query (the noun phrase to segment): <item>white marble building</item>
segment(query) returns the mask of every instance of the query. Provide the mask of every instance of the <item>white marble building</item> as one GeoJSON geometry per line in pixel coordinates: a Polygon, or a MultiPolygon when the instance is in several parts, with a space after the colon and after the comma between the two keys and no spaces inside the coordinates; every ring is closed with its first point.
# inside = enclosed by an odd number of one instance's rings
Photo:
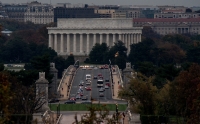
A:
{"type": "Polygon", "coordinates": [[[133,27],[132,19],[124,19],[92,18],[85,18],[81,19],[76,18],[74,19],[58,19],[57,23],[57,27],[48,27],[49,41],[49,47],[50,47],[56,51],[59,55],[68,55],[71,53],[76,56],[88,55],[90,52],[92,48],[96,43],[100,43],[100,44],[104,42],[109,46],[113,46],[116,41],[120,40],[124,42],[126,47],[128,48],[128,52],[130,51],[130,47],[129,47],[131,44],[141,42],[142,27],[133,27]]]}

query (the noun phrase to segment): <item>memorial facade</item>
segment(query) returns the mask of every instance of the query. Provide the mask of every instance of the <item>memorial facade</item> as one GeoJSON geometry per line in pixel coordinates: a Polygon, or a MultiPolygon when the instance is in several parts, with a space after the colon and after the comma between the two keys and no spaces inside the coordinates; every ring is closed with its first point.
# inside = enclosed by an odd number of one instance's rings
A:
{"type": "Polygon", "coordinates": [[[100,43],[106,42],[107,46],[112,47],[116,41],[120,40],[125,43],[126,48],[127,47],[129,53],[130,49],[130,45],[136,43],[141,42],[142,27],[133,27],[132,19],[119,19],[97,18],[88,18],[80,19],[74,18],[76,19],[58,19],[57,22],[57,27],[48,27],[49,40],[49,44],[47,45],[53,49],[60,55],[68,55],[72,53],[74,55],[80,56],[84,55],[84,56],[89,54],[93,46],[97,43],[102,44],[100,43]]]}

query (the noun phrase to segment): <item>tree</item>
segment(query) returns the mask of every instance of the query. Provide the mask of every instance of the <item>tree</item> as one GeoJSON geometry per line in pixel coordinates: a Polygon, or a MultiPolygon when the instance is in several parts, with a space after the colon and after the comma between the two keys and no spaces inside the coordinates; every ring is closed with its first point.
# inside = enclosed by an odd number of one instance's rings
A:
{"type": "Polygon", "coordinates": [[[11,84],[9,80],[11,79],[10,75],[9,74],[4,72],[0,72],[0,113],[1,111],[0,123],[2,124],[8,121],[12,113],[11,106],[10,104],[13,99],[14,95],[11,89],[11,84]]]}
{"type": "Polygon", "coordinates": [[[4,64],[2,63],[0,63],[0,71],[3,71],[4,69],[4,64]]]}
{"type": "Polygon", "coordinates": [[[101,43],[103,44],[96,43],[94,47],[92,49],[89,55],[89,59],[91,63],[95,63],[104,64],[105,62],[108,62],[108,60],[106,61],[107,57],[107,53],[109,49],[106,43],[101,43]]]}
{"type": "Polygon", "coordinates": [[[45,93],[40,93],[36,95],[35,84],[28,87],[24,86],[19,83],[18,82],[15,86],[15,88],[13,90],[14,93],[17,94],[15,98],[11,101],[13,115],[12,116],[10,119],[12,121],[16,124],[23,124],[21,123],[27,124],[31,123],[32,119],[32,117],[33,113],[40,109],[45,102],[41,99],[45,96],[45,93]]]}
{"type": "Polygon", "coordinates": [[[108,53],[108,60],[107,60],[108,62],[110,58],[112,64],[114,64],[118,65],[120,69],[124,69],[126,67],[127,57],[127,49],[122,41],[116,41],[118,42],[114,43],[114,46],[110,48],[110,49],[108,53]]]}
{"type": "Polygon", "coordinates": [[[141,42],[140,43],[131,45],[131,48],[130,53],[128,57],[128,58],[132,64],[133,65],[137,65],[138,62],[147,61],[152,62],[152,54],[151,54],[154,48],[156,48],[156,44],[155,43],[152,39],[147,38],[145,39],[141,42]]]}
{"type": "Polygon", "coordinates": [[[66,65],[66,61],[63,57],[59,56],[54,58],[55,67],[58,71],[58,78],[62,78],[62,73],[64,70],[65,69],[69,67],[67,66],[66,65]]]}
{"type": "Polygon", "coordinates": [[[187,123],[188,122],[190,124],[198,124],[200,121],[200,116],[199,111],[200,113],[200,100],[199,102],[200,90],[200,67],[198,64],[194,64],[190,66],[189,70],[182,71],[179,75],[175,80],[173,84],[175,85],[171,88],[171,99],[173,99],[175,104],[175,106],[176,114],[183,117],[187,123]]]}
{"type": "Polygon", "coordinates": [[[69,65],[74,65],[75,62],[73,54],[70,54],[66,60],[66,67],[71,66],[69,65]]]}
{"type": "Polygon", "coordinates": [[[138,73],[138,74],[135,78],[131,77],[130,78],[129,86],[128,86],[124,88],[119,92],[119,96],[122,98],[128,99],[130,101],[131,105],[133,111],[142,114],[155,114],[156,103],[156,99],[157,89],[154,85],[153,87],[153,77],[150,77],[148,78],[140,73],[138,73]]]}
{"type": "Polygon", "coordinates": [[[81,115],[81,119],[80,122],[77,118],[77,115],[75,115],[75,122],[72,124],[100,124],[98,123],[103,122],[109,124],[116,122],[115,121],[115,119],[114,118],[110,118],[108,117],[109,115],[109,111],[107,107],[105,106],[107,105],[102,105],[96,106],[90,105],[92,106],[88,106],[89,112],[90,113],[87,113],[82,116],[81,115]]]}

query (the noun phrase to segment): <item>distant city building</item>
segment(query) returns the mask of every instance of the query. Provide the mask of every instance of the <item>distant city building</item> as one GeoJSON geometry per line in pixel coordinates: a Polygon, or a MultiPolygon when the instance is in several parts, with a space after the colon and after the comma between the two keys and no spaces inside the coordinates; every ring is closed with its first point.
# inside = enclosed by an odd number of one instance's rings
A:
{"type": "Polygon", "coordinates": [[[82,9],[82,7],[74,8],[68,8],[68,4],[62,4],[62,7],[61,5],[55,8],[54,9],[54,22],[57,22],[57,19],[60,18],[99,18],[99,14],[97,14],[94,12],[94,8],[88,8],[88,7],[87,3],[82,9]]]}
{"type": "Polygon", "coordinates": [[[200,14],[199,14],[195,12],[193,12],[193,10],[189,8],[187,8],[183,6],[158,6],[160,11],[159,12],[154,14],[154,18],[199,18],[200,16],[200,14]]]}
{"type": "Polygon", "coordinates": [[[7,19],[8,17],[8,16],[3,7],[2,8],[2,3],[0,1],[0,19],[7,19]]]}
{"type": "Polygon", "coordinates": [[[131,8],[120,8],[116,10],[115,11],[113,14],[113,18],[139,18],[140,16],[140,10],[138,10],[131,8]]]}
{"type": "Polygon", "coordinates": [[[133,26],[135,27],[139,27],[150,26],[153,30],[159,34],[163,35],[170,34],[200,34],[200,18],[190,18],[184,19],[186,18],[173,19],[175,18],[167,19],[144,19],[140,18],[142,19],[133,19],[133,26]]]}
{"type": "Polygon", "coordinates": [[[24,22],[28,22],[28,21],[33,23],[36,24],[47,24],[53,22],[54,22],[54,17],[53,6],[48,4],[42,4],[36,1],[32,1],[34,2],[29,3],[27,7],[27,10],[24,15],[24,22]]]}
{"type": "Polygon", "coordinates": [[[27,9],[27,5],[25,4],[5,4],[7,5],[3,5],[3,8],[7,14],[9,19],[13,19],[19,21],[20,22],[24,22],[24,13],[25,13],[27,9]]]}
{"type": "Polygon", "coordinates": [[[99,14],[99,18],[113,18],[113,13],[115,13],[115,10],[113,9],[98,9],[100,8],[94,10],[96,14],[99,14]]]}
{"type": "Polygon", "coordinates": [[[125,43],[125,45],[129,54],[130,50],[130,45],[136,43],[141,42],[141,39],[142,27],[133,27],[132,24],[132,19],[116,19],[100,18],[102,19],[96,18],[91,19],[93,18],[86,19],[88,18],[85,18],[81,19],[58,19],[57,23],[57,27],[48,27],[49,41],[49,47],[53,49],[60,55],[69,55],[73,53],[73,55],[78,56],[82,56],[89,55],[90,51],[91,51],[93,46],[97,43],[102,44],[103,42],[107,44],[109,47],[113,46],[116,41],[120,40],[125,43]]]}

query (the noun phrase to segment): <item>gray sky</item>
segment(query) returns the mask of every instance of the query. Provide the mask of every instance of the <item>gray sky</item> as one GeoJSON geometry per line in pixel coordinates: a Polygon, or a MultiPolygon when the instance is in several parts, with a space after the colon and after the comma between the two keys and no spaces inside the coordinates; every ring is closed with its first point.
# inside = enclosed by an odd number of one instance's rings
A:
{"type": "MultiPolygon", "coordinates": [[[[173,5],[180,6],[182,5],[188,7],[196,6],[200,6],[200,0],[41,0],[37,0],[38,2],[45,3],[50,3],[50,1],[51,1],[52,4],[61,3],[68,3],[77,4],[77,3],[93,5],[93,4],[98,5],[173,5]]],[[[35,0],[0,0],[3,3],[26,3],[35,0]]]]}

